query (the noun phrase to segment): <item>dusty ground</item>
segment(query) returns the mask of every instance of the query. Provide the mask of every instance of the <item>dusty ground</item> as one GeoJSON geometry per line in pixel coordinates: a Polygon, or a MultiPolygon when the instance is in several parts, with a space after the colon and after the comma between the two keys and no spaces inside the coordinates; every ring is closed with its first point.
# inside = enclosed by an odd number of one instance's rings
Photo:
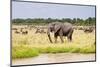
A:
{"type": "Polygon", "coordinates": [[[19,59],[12,60],[12,64],[15,65],[20,65],[33,64],[39,64],[50,63],[54,63],[67,62],[71,62],[84,61],[95,61],[95,54],[86,54],[72,53],[59,53],[55,54],[42,54],[36,57],[31,58],[19,59]]]}

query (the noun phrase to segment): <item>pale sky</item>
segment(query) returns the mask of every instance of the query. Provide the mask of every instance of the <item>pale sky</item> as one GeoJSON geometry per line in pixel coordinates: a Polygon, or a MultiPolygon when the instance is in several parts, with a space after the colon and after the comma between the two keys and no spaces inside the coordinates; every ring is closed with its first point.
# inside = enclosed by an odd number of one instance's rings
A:
{"type": "Polygon", "coordinates": [[[85,19],[89,17],[95,17],[95,6],[85,6],[73,5],[69,5],[55,4],[40,3],[26,2],[21,2],[13,1],[12,4],[12,17],[13,19],[18,18],[25,18],[23,19],[30,18],[61,18],[59,19],[64,18],[80,18],[85,19]]]}

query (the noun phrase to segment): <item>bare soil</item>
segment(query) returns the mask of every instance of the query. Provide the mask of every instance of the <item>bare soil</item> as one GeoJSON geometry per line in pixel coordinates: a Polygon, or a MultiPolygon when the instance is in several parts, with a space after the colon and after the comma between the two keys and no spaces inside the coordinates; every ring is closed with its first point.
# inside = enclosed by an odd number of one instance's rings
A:
{"type": "Polygon", "coordinates": [[[21,65],[34,64],[40,64],[51,63],[55,63],[68,62],[73,62],[86,61],[95,61],[95,54],[86,54],[72,53],[59,53],[55,54],[40,54],[39,56],[30,58],[17,59],[13,59],[12,61],[12,65],[21,65]]]}

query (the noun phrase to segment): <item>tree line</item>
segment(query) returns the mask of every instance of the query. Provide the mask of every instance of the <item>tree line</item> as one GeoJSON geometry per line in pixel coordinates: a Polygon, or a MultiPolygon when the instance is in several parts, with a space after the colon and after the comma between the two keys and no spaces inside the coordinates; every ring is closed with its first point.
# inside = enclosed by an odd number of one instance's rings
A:
{"type": "Polygon", "coordinates": [[[39,24],[44,25],[49,23],[58,21],[59,22],[63,22],[61,23],[67,22],[71,23],[75,25],[83,25],[84,27],[84,25],[88,26],[95,25],[96,21],[96,18],[94,17],[90,17],[86,19],[76,18],[71,19],[69,18],[56,19],[48,18],[47,19],[41,18],[36,18],[32,19],[30,18],[24,19],[20,18],[12,19],[12,24],[18,24],[16,25],[20,24],[24,25],[22,24],[26,25],[24,24],[30,24],[28,25],[33,24],[39,24]]]}

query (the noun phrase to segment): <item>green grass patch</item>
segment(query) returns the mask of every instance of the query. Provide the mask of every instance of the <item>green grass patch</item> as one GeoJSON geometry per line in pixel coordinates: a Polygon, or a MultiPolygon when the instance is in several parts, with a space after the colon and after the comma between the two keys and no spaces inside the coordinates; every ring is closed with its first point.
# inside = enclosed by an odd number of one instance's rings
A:
{"type": "Polygon", "coordinates": [[[86,46],[82,48],[81,47],[80,53],[95,53],[96,52],[95,45],[90,45],[92,46],[86,46]]]}
{"type": "Polygon", "coordinates": [[[70,50],[70,48],[58,47],[46,47],[48,48],[46,48],[41,49],[40,47],[39,52],[42,53],[60,53],[69,52],[70,50]]]}
{"type": "MultiPolygon", "coordinates": [[[[64,43],[61,43],[61,41],[59,37],[58,36],[57,43],[52,43],[52,45],[50,42],[48,38],[47,34],[37,34],[35,33],[36,29],[31,29],[33,30],[28,30],[28,34],[26,35],[18,34],[17,35],[13,29],[12,32],[12,58],[21,58],[34,57],[40,55],[38,54],[49,53],[88,53],[86,54],[90,53],[94,53],[96,52],[95,47],[96,46],[95,39],[95,34],[94,32],[86,34],[87,33],[85,33],[81,30],[75,30],[73,34],[73,40],[72,42],[68,42],[68,40],[66,40],[65,36],[64,39],[64,43]]],[[[27,26],[25,25],[15,25],[11,27],[13,28],[17,28],[18,30],[19,31],[21,27],[23,28],[27,26]]],[[[51,34],[51,38],[53,41],[54,42],[54,38],[53,36],[55,35],[51,34]]]]}
{"type": "Polygon", "coordinates": [[[17,58],[21,58],[34,57],[39,55],[39,53],[37,49],[26,47],[21,47],[23,46],[19,47],[13,47],[12,52],[12,57],[13,59],[17,58]]]}
{"type": "Polygon", "coordinates": [[[95,45],[89,45],[81,47],[75,46],[71,45],[73,46],[60,47],[54,46],[56,47],[52,46],[47,47],[49,46],[45,47],[30,47],[25,45],[21,45],[19,46],[13,47],[12,52],[12,58],[15,58],[13,59],[17,58],[21,58],[34,57],[40,55],[38,54],[49,53],[95,53],[95,45]]]}
{"type": "Polygon", "coordinates": [[[82,48],[74,47],[73,49],[73,46],[69,52],[74,53],[79,53],[81,49],[82,48]]]}

